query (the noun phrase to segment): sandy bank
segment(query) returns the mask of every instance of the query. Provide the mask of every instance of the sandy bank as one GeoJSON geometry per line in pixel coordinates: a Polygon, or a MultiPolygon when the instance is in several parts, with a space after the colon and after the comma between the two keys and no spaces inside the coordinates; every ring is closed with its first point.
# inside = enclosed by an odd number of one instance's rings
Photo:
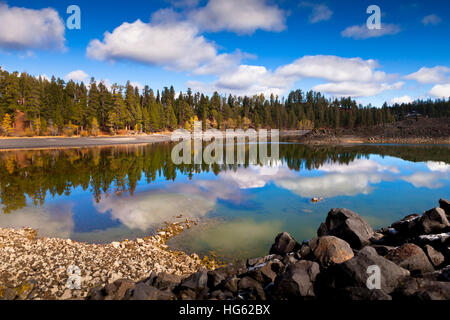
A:
{"type": "Polygon", "coordinates": [[[142,135],[134,136],[122,136],[100,137],[71,137],[73,138],[65,137],[21,138],[14,138],[0,139],[0,150],[23,149],[34,149],[57,148],[71,148],[80,147],[103,146],[133,144],[147,144],[170,141],[170,134],[155,134],[146,136],[142,135]]]}

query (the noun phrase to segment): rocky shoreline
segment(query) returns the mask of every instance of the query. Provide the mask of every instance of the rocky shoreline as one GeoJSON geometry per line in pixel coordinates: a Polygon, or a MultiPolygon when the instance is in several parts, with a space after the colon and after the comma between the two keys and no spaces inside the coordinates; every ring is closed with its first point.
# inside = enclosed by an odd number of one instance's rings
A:
{"type": "Polygon", "coordinates": [[[189,256],[181,252],[174,252],[167,249],[166,241],[190,226],[191,222],[169,224],[152,237],[101,245],[91,245],[60,239],[36,238],[36,231],[29,229],[16,230],[0,229],[0,300],[25,299],[38,299],[141,300],[327,300],[450,300],[450,201],[440,199],[440,206],[421,214],[412,214],[386,228],[374,231],[358,214],[346,209],[331,209],[326,220],[318,229],[317,237],[299,244],[289,233],[282,233],[277,236],[267,256],[240,261],[223,266],[207,258],[201,260],[195,255],[189,256]],[[68,267],[75,264],[81,269],[81,289],[68,289],[66,285],[69,278],[68,267]],[[368,288],[370,272],[375,265],[380,270],[379,288],[368,288]]]}
{"type": "Polygon", "coordinates": [[[316,238],[300,243],[287,233],[282,233],[277,236],[268,256],[241,261],[213,270],[200,269],[187,277],[163,273],[151,272],[145,280],[136,282],[125,279],[121,279],[102,287],[91,290],[86,299],[95,300],[170,300],[174,299],[191,300],[389,300],[450,300],[450,201],[440,199],[440,207],[432,209],[422,214],[412,214],[386,228],[374,231],[368,223],[355,213],[346,209],[332,209],[324,223],[319,227],[316,238]],[[376,280],[369,279],[374,268],[378,268],[380,277],[376,280]]]}
{"type": "Polygon", "coordinates": [[[301,142],[313,145],[330,145],[328,144],[339,145],[368,143],[375,144],[450,144],[450,127],[448,118],[430,119],[406,120],[389,124],[365,127],[359,127],[352,129],[346,129],[342,128],[336,129],[316,129],[309,132],[299,139],[301,142]]]}
{"type": "Polygon", "coordinates": [[[0,228],[0,300],[27,299],[85,299],[90,289],[125,278],[135,282],[147,277],[151,272],[166,273],[181,276],[196,272],[201,266],[210,269],[217,267],[216,262],[207,258],[201,259],[196,255],[189,256],[182,252],[168,250],[166,243],[168,239],[178,234],[196,222],[187,221],[168,224],[159,230],[155,236],[132,241],[114,242],[105,245],[81,243],[70,240],[49,238],[38,238],[35,230],[27,228],[18,230],[0,228]],[[80,271],[80,289],[68,290],[67,283],[70,275],[69,266],[77,266],[80,271]]]}

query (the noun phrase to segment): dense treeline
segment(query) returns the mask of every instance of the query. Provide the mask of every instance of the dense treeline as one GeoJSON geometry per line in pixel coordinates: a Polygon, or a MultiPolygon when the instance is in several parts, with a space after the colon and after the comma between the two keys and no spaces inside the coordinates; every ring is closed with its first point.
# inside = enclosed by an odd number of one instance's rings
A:
{"type": "MultiPolygon", "coordinates": [[[[96,202],[101,200],[103,194],[113,193],[119,195],[126,193],[133,194],[139,182],[151,183],[161,177],[174,181],[180,174],[191,178],[195,175],[204,172],[211,172],[216,175],[224,171],[235,171],[241,167],[249,167],[248,161],[245,165],[215,164],[185,164],[175,165],[171,159],[172,144],[163,143],[146,146],[122,146],[112,147],[42,150],[34,151],[30,150],[18,152],[8,151],[0,153],[0,201],[2,205],[0,212],[11,213],[26,206],[28,201],[37,206],[42,206],[49,197],[69,195],[79,188],[85,191],[90,190],[96,202]]],[[[280,149],[280,161],[292,170],[299,171],[317,169],[327,163],[349,164],[357,159],[367,159],[372,154],[397,157],[410,161],[441,161],[449,164],[448,148],[431,146],[412,147],[408,146],[364,146],[344,147],[340,146],[330,147],[311,147],[301,144],[284,144],[280,149]]]]}
{"type": "Polygon", "coordinates": [[[337,128],[344,127],[349,128],[395,122],[403,118],[413,110],[431,117],[450,117],[450,100],[424,101],[417,101],[411,104],[390,106],[386,104],[381,108],[358,105],[352,98],[327,99],[322,94],[310,91],[305,93],[300,90],[292,91],[286,99],[281,100],[275,96],[265,97],[259,94],[252,97],[221,96],[216,92],[210,97],[200,93],[194,93],[189,89],[184,93],[176,93],[173,87],[167,88],[155,92],[147,86],[141,90],[127,82],[125,86],[115,84],[108,88],[103,82],[96,82],[93,77],[89,84],[66,81],[54,77],[50,80],[41,77],[37,78],[26,73],[8,72],[0,69],[0,116],[2,120],[1,126],[4,136],[13,133],[14,118],[19,110],[25,114],[27,135],[87,134],[96,134],[101,130],[107,132],[116,133],[122,130],[132,130],[136,132],[155,132],[180,128],[190,129],[194,120],[199,119],[203,124],[203,128],[257,128],[308,129],[324,127],[337,128]]]}

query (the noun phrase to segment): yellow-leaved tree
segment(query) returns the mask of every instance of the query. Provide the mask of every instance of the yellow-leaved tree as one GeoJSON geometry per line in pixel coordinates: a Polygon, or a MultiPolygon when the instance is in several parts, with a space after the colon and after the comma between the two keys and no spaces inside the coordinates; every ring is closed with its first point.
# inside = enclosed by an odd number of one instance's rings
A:
{"type": "Polygon", "coordinates": [[[12,119],[10,114],[6,113],[3,118],[2,125],[2,131],[4,136],[11,136],[14,130],[12,124],[12,119]]]}

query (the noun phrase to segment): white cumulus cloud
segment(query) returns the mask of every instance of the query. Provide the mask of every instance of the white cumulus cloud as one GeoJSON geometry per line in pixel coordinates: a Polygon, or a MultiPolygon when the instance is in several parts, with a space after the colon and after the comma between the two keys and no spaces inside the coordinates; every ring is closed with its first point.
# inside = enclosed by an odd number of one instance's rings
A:
{"type": "Polygon", "coordinates": [[[65,79],[68,80],[78,81],[83,82],[87,82],[89,79],[89,75],[85,72],[82,70],[74,70],[65,76],[65,79]]]}
{"type": "Polygon", "coordinates": [[[215,32],[225,30],[240,33],[252,33],[258,29],[269,31],[281,31],[285,29],[285,12],[274,5],[268,5],[265,0],[229,0],[225,1],[219,0],[209,0],[206,6],[192,11],[190,14],[189,20],[193,22],[203,30],[215,32]]]}
{"type": "Polygon", "coordinates": [[[281,67],[277,70],[277,74],[284,76],[294,76],[302,78],[318,78],[333,81],[380,81],[385,79],[386,75],[384,72],[375,70],[378,66],[378,64],[374,59],[364,60],[358,57],[356,58],[346,58],[330,55],[316,55],[314,56],[305,56],[296,60],[292,63],[281,67]]]}
{"type": "Polygon", "coordinates": [[[220,75],[218,80],[208,84],[196,81],[191,81],[186,84],[194,89],[204,92],[211,92],[216,91],[244,95],[263,94],[268,96],[272,93],[280,95],[286,93],[299,79],[314,78],[332,81],[332,83],[325,83],[316,86],[312,89],[337,96],[351,96],[355,97],[372,96],[387,90],[399,89],[403,84],[402,82],[390,83],[392,76],[378,70],[378,63],[373,59],[365,60],[358,58],[345,58],[334,56],[315,55],[302,57],[290,64],[281,66],[274,71],[270,70],[263,66],[242,65],[220,75]]]}
{"type": "Polygon", "coordinates": [[[404,82],[397,82],[393,84],[384,83],[368,82],[367,83],[361,82],[342,82],[338,83],[327,83],[318,85],[311,88],[315,91],[326,93],[332,95],[339,96],[362,97],[375,96],[387,90],[398,90],[403,86],[404,82]]]}
{"type": "Polygon", "coordinates": [[[437,85],[436,85],[430,90],[429,94],[435,97],[440,98],[450,98],[450,82],[449,84],[437,85]]]}
{"type": "Polygon", "coordinates": [[[431,68],[424,67],[417,71],[406,76],[405,75],[405,79],[412,80],[416,81],[423,84],[436,83],[440,83],[445,82],[450,80],[449,74],[450,72],[450,68],[445,66],[436,66],[431,68]]]}
{"type": "Polygon", "coordinates": [[[175,70],[186,71],[192,70],[216,57],[217,51],[214,44],[198,34],[197,28],[190,24],[186,23],[167,23],[159,24],[145,23],[140,20],[138,20],[133,23],[124,23],[111,32],[106,32],[102,41],[96,39],[91,41],[87,49],[87,56],[94,59],[111,61],[126,60],[131,60],[148,64],[162,66],[175,70]]]}
{"type": "Polygon", "coordinates": [[[406,95],[405,96],[397,97],[394,98],[390,100],[390,103],[393,104],[408,104],[413,102],[414,101],[410,96],[406,95]]]}
{"type": "Polygon", "coordinates": [[[0,2],[0,48],[18,50],[41,49],[63,49],[65,40],[65,28],[64,23],[56,10],[49,8],[38,10],[16,7],[10,7],[6,4],[0,2]]]}

